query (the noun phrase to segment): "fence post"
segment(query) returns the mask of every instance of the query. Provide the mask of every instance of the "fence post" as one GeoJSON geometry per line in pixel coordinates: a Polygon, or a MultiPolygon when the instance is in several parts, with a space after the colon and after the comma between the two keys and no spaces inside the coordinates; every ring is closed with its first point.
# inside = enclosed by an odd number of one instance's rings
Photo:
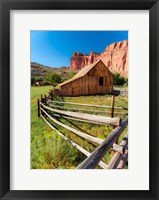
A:
{"type": "Polygon", "coordinates": [[[114,108],[115,96],[113,94],[111,101],[111,110],[110,115],[112,119],[114,116],[114,108]]]}
{"type": "Polygon", "coordinates": [[[46,95],[44,95],[45,103],[46,106],[47,104],[47,99],[46,95]]]}
{"type": "Polygon", "coordinates": [[[41,95],[41,101],[43,104],[43,95],[41,95]]]}
{"type": "Polygon", "coordinates": [[[51,100],[53,100],[53,90],[51,90],[51,100]]]}
{"type": "MultiPolygon", "coordinates": [[[[110,115],[112,119],[114,116],[114,106],[115,100],[115,96],[113,94],[111,101],[111,111],[110,115]]],[[[118,138],[117,138],[115,143],[118,144],[118,138]]],[[[112,152],[112,156],[114,153],[115,152],[112,152]]],[[[114,126],[114,128],[115,128],[115,127],[114,126]]]]}
{"type": "Polygon", "coordinates": [[[37,102],[38,108],[38,117],[40,117],[40,102],[38,98],[37,102]]]}

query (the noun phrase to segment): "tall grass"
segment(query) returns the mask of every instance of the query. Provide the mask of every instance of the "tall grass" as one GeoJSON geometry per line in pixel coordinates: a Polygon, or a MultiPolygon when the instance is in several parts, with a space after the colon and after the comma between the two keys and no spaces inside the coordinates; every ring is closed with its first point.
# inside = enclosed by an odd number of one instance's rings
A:
{"type": "Polygon", "coordinates": [[[31,90],[31,167],[34,169],[45,169],[66,168],[75,168],[85,157],[83,154],[78,151],[69,143],[62,138],[45,123],[42,118],[38,118],[37,113],[37,99],[40,98],[40,95],[48,94],[49,90],[53,87],[47,86],[43,87],[32,87],[31,90]]]}

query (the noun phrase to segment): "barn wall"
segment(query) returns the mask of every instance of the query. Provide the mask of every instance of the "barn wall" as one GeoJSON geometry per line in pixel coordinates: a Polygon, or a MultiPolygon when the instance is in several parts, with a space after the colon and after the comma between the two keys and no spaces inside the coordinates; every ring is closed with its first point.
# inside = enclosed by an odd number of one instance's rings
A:
{"type": "Polygon", "coordinates": [[[60,94],[63,95],[73,96],[97,94],[102,94],[111,93],[113,89],[113,77],[109,70],[108,70],[102,62],[99,62],[93,69],[88,72],[85,76],[78,79],[72,82],[66,84],[60,87],[60,94]],[[100,86],[99,83],[99,77],[103,77],[103,86],[100,86]]]}

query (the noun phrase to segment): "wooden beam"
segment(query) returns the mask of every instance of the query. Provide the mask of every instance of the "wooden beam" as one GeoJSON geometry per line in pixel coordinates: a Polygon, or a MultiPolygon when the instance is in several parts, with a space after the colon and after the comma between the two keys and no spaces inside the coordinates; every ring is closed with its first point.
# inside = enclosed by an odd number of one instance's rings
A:
{"type": "Polygon", "coordinates": [[[81,111],[91,112],[100,113],[105,113],[109,114],[111,112],[106,111],[98,110],[100,111],[96,110],[91,110],[85,109],[73,108],[69,107],[59,106],[53,104],[49,104],[49,106],[59,108],[70,110],[81,111]]]}
{"type": "Polygon", "coordinates": [[[90,123],[100,125],[104,125],[106,124],[98,122],[86,120],[75,118],[62,115],[55,114],[51,114],[55,117],[61,118],[68,119],[76,121],[90,123]]]}
{"type": "Polygon", "coordinates": [[[49,115],[46,111],[41,108],[42,112],[45,113],[46,116],[55,123],[63,127],[77,135],[92,142],[99,144],[100,144],[104,141],[102,139],[94,137],[83,132],[81,132],[64,124],[55,119],[49,115]]]}
{"type": "Polygon", "coordinates": [[[123,169],[125,165],[126,161],[127,163],[128,155],[128,149],[126,149],[124,154],[122,156],[118,166],[117,165],[117,169],[123,169]]]}
{"type": "Polygon", "coordinates": [[[45,105],[47,105],[47,97],[48,96],[44,95],[45,105]]]}
{"type": "MultiPolygon", "coordinates": [[[[120,162],[123,155],[119,152],[116,152],[113,156],[111,160],[108,165],[108,169],[116,169],[118,167],[119,163],[120,162]]],[[[126,135],[123,139],[121,143],[120,142],[120,146],[123,146],[124,151],[126,147],[127,149],[128,143],[128,135],[126,135]]]]}
{"type": "MultiPolygon", "coordinates": [[[[50,128],[56,131],[59,136],[60,134],[60,136],[71,144],[77,149],[81,152],[88,157],[89,155],[90,157],[90,152],[89,152],[80,146],[76,143],[70,139],[68,138],[59,131],[53,126],[41,115],[41,116],[46,123],[47,124],[48,124],[50,128]]],[[[103,161],[100,161],[99,164],[99,166],[103,168],[104,169],[108,168],[107,167],[107,163],[106,165],[103,161]]]]}
{"type": "Polygon", "coordinates": [[[105,154],[113,144],[115,142],[116,138],[118,138],[124,130],[126,127],[128,123],[128,118],[127,118],[123,120],[120,126],[116,127],[110,134],[103,143],[96,148],[91,154],[91,155],[82,162],[77,168],[78,169],[92,169],[96,167],[99,162],[104,156],[105,154]]]}
{"type": "Polygon", "coordinates": [[[38,110],[38,117],[40,117],[40,100],[38,98],[37,102],[38,110]]]}
{"type": "Polygon", "coordinates": [[[124,147],[115,143],[113,144],[113,148],[110,149],[121,154],[123,154],[124,148],[124,147]]]}
{"type": "Polygon", "coordinates": [[[111,103],[111,110],[110,117],[113,118],[114,116],[114,108],[115,96],[112,96],[111,103]]]}
{"type": "Polygon", "coordinates": [[[121,159],[122,156],[123,155],[117,152],[113,155],[113,156],[111,160],[108,165],[108,169],[116,169],[121,159]]]}
{"type": "Polygon", "coordinates": [[[88,114],[76,112],[65,111],[54,109],[44,105],[45,104],[41,103],[42,106],[48,110],[61,114],[73,117],[82,119],[92,121],[100,122],[106,124],[114,125],[116,126],[120,125],[120,118],[113,118],[102,116],[95,115],[91,114],[88,114]]]}
{"type": "MultiPolygon", "coordinates": [[[[49,106],[57,108],[61,108],[65,110],[69,110],[82,111],[90,112],[101,113],[110,114],[110,112],[109,111],[97,110],[91,110],[85,109],[73,108],[69,107],[59,106],[52,104],[49,103],[49,106]]],[[[129,113],[115,112],[114,113],[114,114],[121,115],[126,115],[129,113]]]]}
{"type": "Polygon", "coordinates": [[[41,103],[43,100],[43,95],[41,95],[41,103]]]}
{"type": "MultiPolygon", "coordinates": [[[[49,102],[63,104],[67,104],[81,106],[93,107],[100,108],[112,108],[109,106],[98,105],[90,104],[82,104],[69,102],[57,101],[50,101],[49,99],[49,102]]],[[[124,110],[128,110],[128,108],[122,107],[114,107],[115,109],[124,110]]]]}
{"type": "Polygon", "coordinates": [[[49,93],[48,96],[46,98],[47,102],[49,98],[50,99],[51,99],[51,95],[49,93]]]}

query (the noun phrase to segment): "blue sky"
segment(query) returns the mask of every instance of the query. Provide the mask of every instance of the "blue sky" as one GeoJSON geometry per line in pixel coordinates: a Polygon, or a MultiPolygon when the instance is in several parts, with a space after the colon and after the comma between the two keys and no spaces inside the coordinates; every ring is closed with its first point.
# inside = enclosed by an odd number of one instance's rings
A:
{"type": "Polygon", "coordinates": [[[31,62],[36,62],[47,66],[54,67],[69,66],[70,64],[70,60],[74,52],[79,52],[88,54],[92,51],[100,53],[102,53],[106,47],[107,46],[114,42],[117,42],[128,39],[128,32],[126,31],[31,31],[31,62]]]}

